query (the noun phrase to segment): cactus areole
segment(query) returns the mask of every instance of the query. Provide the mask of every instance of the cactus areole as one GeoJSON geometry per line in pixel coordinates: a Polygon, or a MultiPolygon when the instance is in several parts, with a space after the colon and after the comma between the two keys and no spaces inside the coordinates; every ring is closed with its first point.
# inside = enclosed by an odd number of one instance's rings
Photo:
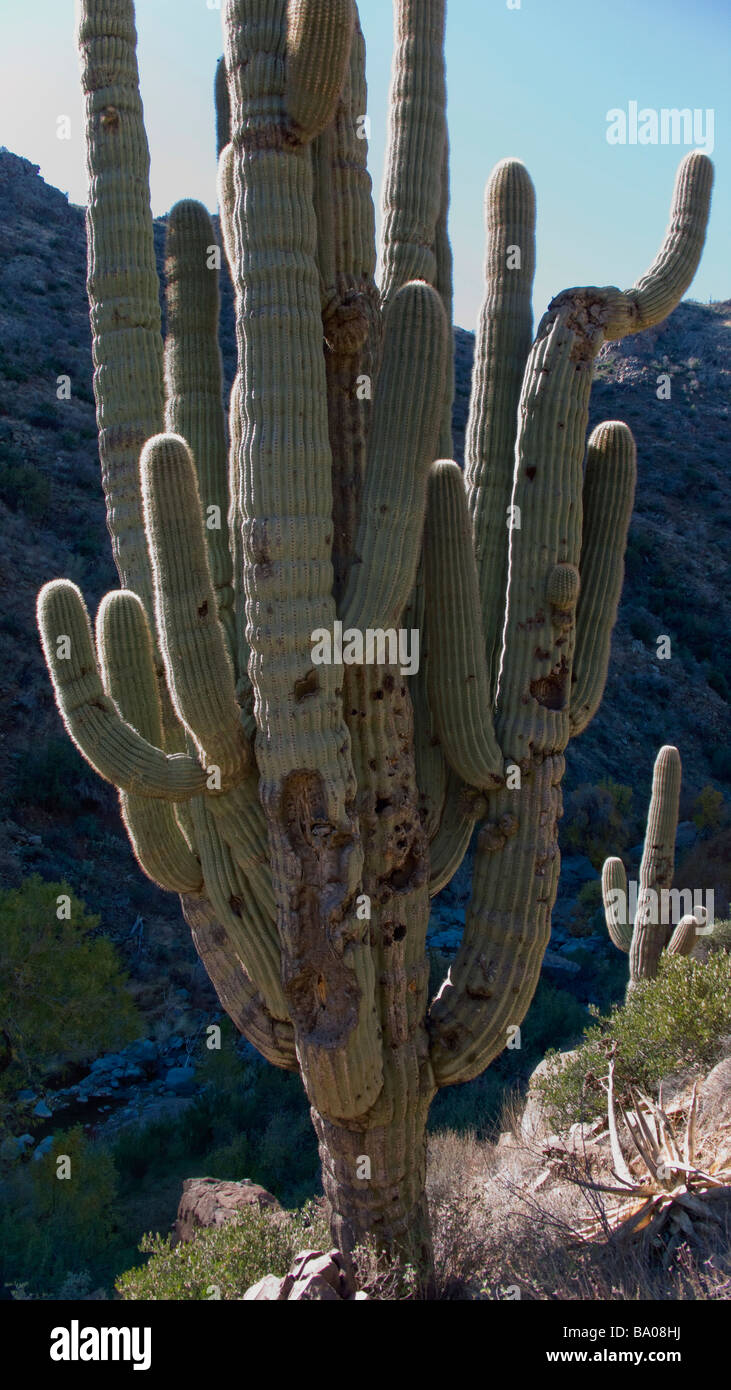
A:
{"type": "Polygon", "coordinates": [[[170,211],[167,235],[167,341],[162,337],[132,0],[81,0],[79,27],[89,181],[88,274],[99,445],[110,535],[121,586],[101,602],[94,635],[81,593],[66,579],[45,585],[37,605],[43,647],[66,730],[91,765],[119,788],[122,816],[141,869],[180,899],[196,948],[233,1023],[271,1063],[300,1073],[312,1109],[335,1243],[347,1249],[366,1236],[429,1263],[424,1124],[436,1089],[475,1078],[501,1051],[532,1000],[546,947],[559,872],[557,836],[565,746],[595,714],[604,688],[635,479],[634,441],[623,423],[599,425],[584,457],[593,361],[603,342],[650,327],[670,313],[693,279],[704,240],[713,171],[706,156],[692,151],[680,164],[667,236],[654,263],[633,288],[570,288],[555,298],[532,336],[535,191],[523,164],[504,159],[487,182],[485,296],[477,335],[465,474],[450,460],[453,383],[443,0],[395,0],[395,45],[379,283],[367,151],[364,43],[354,0],[224,0],[224,54],[216,78],[221,233],[235,292],[238,369],[227,412],[223,409],[214,228],[203,206],[184,200],[170,211]],[[481,825],[462,943],[441,988],[430,1001],[426,935],[430,899],[457,870],[476,825],[481,825]],[[389,645],[375,662],[313,662],[313,634],[336,629],[419,632],[419,670],[406,675],[389,645]]]}

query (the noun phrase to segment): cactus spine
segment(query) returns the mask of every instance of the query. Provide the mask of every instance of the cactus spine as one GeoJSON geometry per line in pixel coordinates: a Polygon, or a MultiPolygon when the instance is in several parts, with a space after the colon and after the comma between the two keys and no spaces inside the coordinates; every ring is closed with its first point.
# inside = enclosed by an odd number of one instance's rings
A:
{"type": "Polygon", "coordinates": [[[629,956],[630,973],[628,990],[632,989],[640,980],[656,978],[663,949],[670,955],[686,955],[691,952],[698,933],[707,923],[707,910],[699,906],[682,916],[675,927],[664,921],[663,896],[669,893],[673,880],[681,775],[681,760],[677,748],[667,745],[660,749],[654,765],[652,789],[640,873],[638,900],[633,922],[629,915],[626,871],[620,859],[613,857],[605,861],[602,873],[602,891],[607,929],[614,944],[629,956]]]}
{"type": "Polygon", "coordinates": [[[132,0],[82,0],[80,30],[90,178],[89,279],[100,446],[110,530],[122,588],[101,604],[95,645],[80,592],[62,579],[41,590],[37,617],[59,708],[69,733],[93,766],[120,789],[123,816],[142,869],[180,897],[199,954],[234,1023],[275,1065],[300,1071],[313,1111],[336,1242],[347,1246],[367,1234],[430,1261],[424,1186],[426,1113],[437,1088],[475,1077],[501,1049],[531,1002],[548,938],[559,870],[557,835],[565,746],[597,710],[605,679],[634,484],[634,446],[626,427],[612,422],[593,434],[585,479],[582,470],[593,360],[603,340],[646,327],[670,312],[692,279],[703,243],[712,176],[709,161],[694,151],[681,164],[668,234],[655,264],[634,289],[570,289],[551,303],[531,346],[535,194],[520,161],[502,161],[487,184],[486,290],[476,349],[465,481],[450,455],[451,305],[443,0],[395,0],[395,47],[381,285],[375,285],[374,215],[366,166],[364,46],[354,0],[227,0],[223,13],[225,57],[216,75],[221,231],[236,298],[238,370],[229,406],[228,454],[220,392],[215,273],[202,259],[215,237],[203,208],[178,203],[167,226],[168,343],[160,341],[132,0]],[[449,975],[430,1005],[425,941],[430,898],[457,869],[476,823],[482,822],[463,942],[449,975]],[[408,681],[385,647],[372,664],[316,664],[313,635],[338,621],[355,630],[418,629],[422,666],[408,681]]]}

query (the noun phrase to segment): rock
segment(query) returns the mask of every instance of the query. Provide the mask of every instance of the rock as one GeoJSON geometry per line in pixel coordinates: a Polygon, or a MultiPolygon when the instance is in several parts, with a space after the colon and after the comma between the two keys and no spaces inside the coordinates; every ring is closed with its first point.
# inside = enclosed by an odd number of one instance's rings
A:
{"type": "Polygon", "coordinates": [[[543,966],[545,969],[558,971],[564,974],[578,974],[581,968],[579,964],[563,955],[559,955],[556,951],[547,950],[544,957],[543,966]]]}
{"type": "Polygon", "coordinates": [[[715,1128],[731,1122],[731,1057],[726,1057],[716,1065],[700,1084],[697,1093],[699,1119],[705,1123],[711,1121],[715,1128]]]}
{"type": "Polygon", "coordinates": [[[54,1136],[52,1135],[47,1136],[39,1143],[34,1151],[33,1156],[34,1162],[44,1157],[51,1150],[54,1140],[54,1136]]]}
{"type": "Polygon", "coordinates": [[[352,1265],[348,1257],[334,1249],[326,1253],[318,1250],[299,1252],[295,1257],[287,1275],[282,1279],[272,1275],[266,1276],[248,1290],[243,1297],[244,1301],[360,1301],[368,1297],[363,1291],[356,1292],[352,1265]]]}
{"type": "Polygon", "coordinates": [[[33,1115],[39,1118],[46,1119],[51,1118],[53,1113],[44,1100],[40,1100],[33,1109],[33,1115]]]}
{"type": "Polygon", "coordinates": [[[165,1078],[165,1087],[181,1095],[192,1094],[196,1088],[195,1073],[192,1067],[176,1066],[169,1069],[165,1078]]]}
{"type": "Polygon", "coordinates": [[[37,1093],[30,1089],[24,1089],[18,1092],[17,1097],[18,1100],[24,1102],[30,1102],[36,1099],[37,1093]]]}
{"type": "Polygon", "coordinates": [[[682,821],[677,825],[676,840],[676,850],[683,850],[692,847],[697,841],[699,832],[693,821],[682,821]]]}
{"type": "Polygon", "coordinates": [[[282,1209],[276,1198],[264,1188],[248,1179],[240,1181],[226,1181],[205,1177],[185,1180],[176,1219],[172,1229],[172,1244],[192,1240],[197,1230],[212,1227],[220,1227],[243,1210],[254,1206],[259,1211],[268,1210],[279,1213],[282,1209]]]}
{"type": "MultiPolygon", "coordinates": [[[[532,1072],[529,1081],[527,1098],[520,1124],[520,1133],[523,1138],[531,1140],[545,1139],[548,1132],[544,1111],[543,1099],[537,1092],[536,1083],[549,1073],[549,1058],[544,1058],[532,1072]]],[[[576,1049],[558,1054],[558,1057],[550,1060],[560,1066],[565,1066],[576,1054],[576,1049]]]]}

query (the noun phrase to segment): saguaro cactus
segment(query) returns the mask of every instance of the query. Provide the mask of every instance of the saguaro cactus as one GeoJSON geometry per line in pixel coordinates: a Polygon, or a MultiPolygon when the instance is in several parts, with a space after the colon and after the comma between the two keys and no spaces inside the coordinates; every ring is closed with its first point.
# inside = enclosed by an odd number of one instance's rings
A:
{"type": "Polygon", "coordinates": [[[524,1016],[538,981],[559,874],[557,835],[565,745],[592,717],[602,696],[634,485],[634,445],[626,426],[612,421],[594,432],[583,464],[593,359],[604,341],[648,327],[670,312],[692,280],[704,239],[712,176],[707,158],[692,152],[680,166],[668,233],[655,263],[633,289],[568,289],[550,304],[531,346],[535,197],[520,161],[501,162],[488,182],[486,290],[475,355],[466,478],[451,459],[451,299],[443,44],[445,0],[398,0],[380,287],[375,284],[374,214],[366,165],[364,46],[354,0],[227,0],[223,11],[225,59],[217,74],[220,224],[236,298],[238,372],[230,400],[228,453],[220,397],[214,233],[201,206],[178,203],[168,221],[168,337],[163,358],[147,193],[148,157],[138,90],[132,0],[82,0],[80,29],[89,167],[89,286],[103,477],[121,588],[100,605],[95,648],[83,599],[72,583],[57,580],[40,591],[37,616],[60,711],[72,738],[93,766],[120,789],[123,815],[141,867],[160,884],[178,892],[199,953],[229,1016],[270,1062],[300,1071],[312,1108],[336,1242],[346,1247],[370,1233],[386,1248],[430,1249],[425,1201],[425,1118],[436,1089],[479,1075],[524,1016]],[[482,822],[463,942],[444,984],[430,1004],[425,944],[430,898],[459,866],[476,822],[482,822]],[[314,633],[376,633],[375,662],[313,660],[314,633]],[[399,626],[420,634],[421,669],[407,681],[385,639],[399,626]]]}
{"type": "Polygon", "coordinates": [[[652,790],[640,870],[639,889],[634,917],[630,916],[626,871],[620,858],[612,857],[605,861],[602,873],[602,892],[607,930],[616,947],[629,955],[630,972],[628,993],[639,980],[656,978],[663,949],[670,955],[688,955],[707,920],[707,909],[694,903],[692,912],[684,914],[673,928],[668,904],[673,877],[681,779],[681,760],[677,747],[666,745],[659,750],[654,766],[652,790]]]}

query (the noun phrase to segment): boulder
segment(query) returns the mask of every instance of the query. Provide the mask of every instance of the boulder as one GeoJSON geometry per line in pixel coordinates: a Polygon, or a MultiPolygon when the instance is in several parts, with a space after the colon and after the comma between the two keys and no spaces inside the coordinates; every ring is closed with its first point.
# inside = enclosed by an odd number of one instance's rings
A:
{"type": "Polygon", "coordinates": [[[259,1211],[269,1210],[278,1212],[282,1209],[276,1198],[264,1188],[250,1180],[226,1181],[205,1177],[185,1180],[176,1219],[171,1232],[173,1245],[191,1240],[199,1229],[221,1226],[245,1209],[254,1207],[259,1211]]]}
{"type": "Polygon", "coordinates": [[[352,1266],[349,1259],[338,1250],[332,1250],[327,1253],[317,1250],[299,1252],[295,1257],[287,1275],[281,1278],[271,1275],[266,1276],[243,1294],[243,1301],[364,1301],[368,1296],[362,1291],[356,1292],[352,1266]]]}

